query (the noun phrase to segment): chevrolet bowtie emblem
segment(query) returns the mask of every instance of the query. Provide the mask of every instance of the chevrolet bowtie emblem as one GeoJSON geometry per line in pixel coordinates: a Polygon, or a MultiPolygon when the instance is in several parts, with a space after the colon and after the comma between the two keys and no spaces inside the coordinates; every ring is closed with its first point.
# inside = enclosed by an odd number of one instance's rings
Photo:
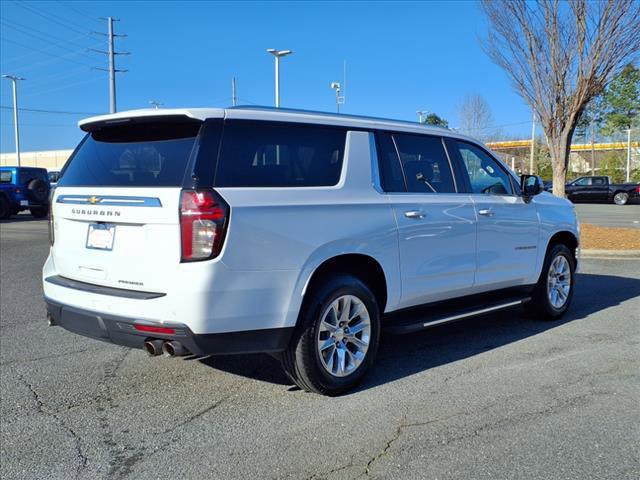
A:
{"type": "Polygon", "coordinates": [[[90,197],[89,196],[88,202],[93,205],[100,202],[102,200],[98,197],[94,196],[90,197]]]}

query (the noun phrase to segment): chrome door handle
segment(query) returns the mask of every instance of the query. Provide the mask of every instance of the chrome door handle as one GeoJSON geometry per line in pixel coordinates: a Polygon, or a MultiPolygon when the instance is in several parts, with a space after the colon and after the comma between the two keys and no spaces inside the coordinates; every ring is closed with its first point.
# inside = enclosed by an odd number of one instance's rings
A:
{"type": "Polygon", "coordinates": [[[425,217],[425,214],[421,211],[415,210],[413,211],[408,211],[404,212],[405,217],[413,219],[421,219],[425,217]]]}
{"type": "Polygon", "coordinates": [[[478,212],[479,215],[491,217],[494,216],[494,212],[490,209],[489,208],[485,209],[480,209],[478,212]]]}

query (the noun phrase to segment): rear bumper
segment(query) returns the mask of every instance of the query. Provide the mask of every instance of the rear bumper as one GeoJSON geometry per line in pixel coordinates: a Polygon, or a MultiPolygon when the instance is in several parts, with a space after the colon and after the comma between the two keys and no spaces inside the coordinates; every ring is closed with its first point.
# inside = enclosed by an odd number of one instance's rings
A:
{"type": "Polygon", "coordinates": [[[48,317],[53,325],[60,326],[73,333],[103,341],[132,348],[143,348],[144,341],[148,339],[174,340],[180,342],[188,351],[197,356],[258,353],[270,353],[283,351],[287,346],[294,328],[278,328],[209,334],[194,334],[187,325],[176,323],[157,323],[132,319],[76,308],[45,298],[48,317]],[[174,328],[176,334],[153,334],[137,331],[133,323],[174,328]]]}

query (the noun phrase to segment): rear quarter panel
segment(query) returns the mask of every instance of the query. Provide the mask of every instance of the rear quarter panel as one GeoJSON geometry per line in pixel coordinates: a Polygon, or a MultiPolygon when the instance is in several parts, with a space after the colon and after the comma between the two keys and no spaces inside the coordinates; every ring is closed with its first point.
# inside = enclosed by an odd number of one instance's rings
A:
{"type": "Polygon", "coordinates": [[[333,187],[279,188],[222,188],[216,189],[232,207],[231,218],[221,262],[232,271],[288,272],[294,289],[282,293],[281,301],[286,315],[285,326],[295,325],[307,282],[317,267],[327,260],[341,254],[356,253],[367,255],[378,261],[385,273],[388,291],[387,307],[398,302],[400,295],[400,279],[396,224],[391,207],[386,197],[375,190],[372,183],[372,141],[370,133],[350,131],[347,135],[344,163],[339,183],[333,187]]]}

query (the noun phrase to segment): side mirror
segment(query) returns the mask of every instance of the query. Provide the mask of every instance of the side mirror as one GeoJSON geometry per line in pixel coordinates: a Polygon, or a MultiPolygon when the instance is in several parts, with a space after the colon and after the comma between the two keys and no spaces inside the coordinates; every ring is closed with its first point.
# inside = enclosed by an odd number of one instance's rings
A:
{"type": "Polygon", "coordinates": [[[544,185],[542,180],[539,176],[533,175],[521,175],[521,179],[520,186],[525,201],[529,201],[534,196],[539,194],[544,191],[544,185]]]}

